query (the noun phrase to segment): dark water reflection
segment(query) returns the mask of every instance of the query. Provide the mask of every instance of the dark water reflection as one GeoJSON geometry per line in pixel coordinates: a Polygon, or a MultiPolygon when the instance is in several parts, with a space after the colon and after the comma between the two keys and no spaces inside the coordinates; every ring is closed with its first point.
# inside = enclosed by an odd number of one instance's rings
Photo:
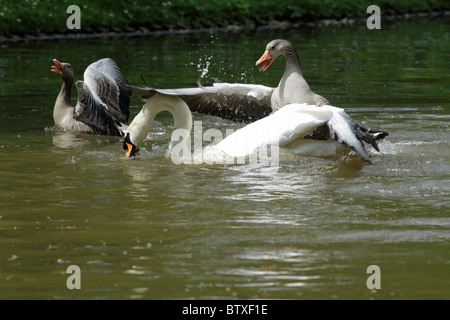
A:
{"type": "MultiPolygon", "coordinates": [[[[197,298],[302,298],[309,299],[448,298],[449,287],[449,153],[450,68],[449,27],[445,21],[434,20],[426,22],[398,23],[373,32],[360,27],[265,31],[253,33],[207,33],[144,38],[16,43],[1,44],[0,65],[0,155],[1,159],[0,236],[0,298],[144,298],[148,299],[197,298]],[[141,83],[141,76],[154,87],[192,87],[201,75],[204,85],[216,81],[259,83],[276,87],[285,64],[279,60],[264,74],[253,65],[262,53],[267,42],[274,38],[288,38],[298,47],[305,76],[314,90],[326,96],[334,105],[345,108],[352,117],[373,127],[391,132],[389,138],[380,145],[381,153],[373,151],[374,165],[368,165],[353,157],[331,158],[300,157],[283,152],[276,172],[252,165],[175,165],[165,154],[173,127],[170,114],[159,115],[138,159],[125,161],[120,139],[63,132],[53,128],[52,110],[61,80],[49,70],[52,58],[72,62],[78,79],[92,61],[108,56],[115,60],[132,83],[141,83]],[[66,288],[66,268],[73,263],[82,269],[82,290],[74,292],[66,288]],[[379,264],[382,274],[382,290],[367,290],[367,266],[379,264]]],[[[204,128],[237,129],[242,125],[196,114],[204,128]]],[[[143,101],[134,95],[131,110],[132,118],[140,111],[143,101]]]]}

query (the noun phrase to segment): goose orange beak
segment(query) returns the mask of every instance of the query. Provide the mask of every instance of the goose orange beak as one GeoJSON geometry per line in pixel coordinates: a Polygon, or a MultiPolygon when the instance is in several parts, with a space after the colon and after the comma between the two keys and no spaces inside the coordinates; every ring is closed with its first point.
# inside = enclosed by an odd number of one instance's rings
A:
{"type": "Polygon", "coordinates": [[[260,69],[260,71],[266,71],[273,62],[274,60],[270,55],[268,50],[266,50],[259,60],[255,63],[256,66],[262,63],[264,63],[263,64],[260,69]]]}
{"type": "Polygon", "coordinates": [[[53,59],[53,61],[55,64],[56,65],[52,66],[51,72],[52,70],[52,72],[62,74],[63,66],[63,64],[57,60],[55,59],[53,59]]]}

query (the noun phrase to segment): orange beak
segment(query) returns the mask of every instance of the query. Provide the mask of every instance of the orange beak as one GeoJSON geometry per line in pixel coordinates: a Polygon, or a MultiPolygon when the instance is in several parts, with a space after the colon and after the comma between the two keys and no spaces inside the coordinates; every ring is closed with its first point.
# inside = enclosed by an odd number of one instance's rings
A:
{"type": "Polygon", "coordinates": [[[128,131],[126,135],[125,136],[125,140],[124,138],[122,146],[124,150],[128,150],[127,151],[125,154],[125,155],[127,158],[131,158],[135,156],[137,154],[139,154],[139,148],[134,145],[130,138],[130,134],[128,131]]]}
{"type": "Polygon", "coordinates": [[[134,146],[130,143],[128,143],[126,142],[125,144],[128,149],[128,151],[126,153],[126,157],[129,158],[133,156],[132,154],[134,150],[133,149],[134,146]]]}
{"type": "Polygon", "coordinates": [[[264,63],[263,64],[260,69],[260,71],[266,71],[271,64],[272,64],[274,60],[270,55],[268,50],[266,50],[259,60],[256,62],[256,66],[262,63],[264,63]]]}
{"type": "Polygon", "coordinates": [[[123,149],[126,150],[127,150],[126,155],[127,158],[131,158],[135,156],[137,154],[139,154],[140,149],[134,145],[131,141],[130,137],[130,133],[127,133],[123,142],[123,149]]]}
{"type": "Polygon", "coordinates": [[[53,59],[53,61],[55,64],[55,66],[52,66],[52,67],[51,71],[55,73],[58,73],[62,75],[62,72],[64,65],[57,60],[55,59],[53,59]]]}

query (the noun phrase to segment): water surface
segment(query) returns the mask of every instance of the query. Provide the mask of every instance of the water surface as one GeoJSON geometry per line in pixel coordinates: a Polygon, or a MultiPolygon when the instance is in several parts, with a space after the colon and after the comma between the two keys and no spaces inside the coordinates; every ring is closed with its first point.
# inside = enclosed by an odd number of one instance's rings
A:
{"type": "MultiPolygon", "coordinates": [[[[0,299],[247,299],[251,298],[296,299],[449,299],[450,250],[449,185],[450,51],[449,24],[442,20],[398,22],[375,31],[360,27],[275,30],[234,33],[167,35],[158,37],[7,43],[0,44],[0,186],[0,299]],[[159,114],[137,160],[125,160],[120,138],[69,133],[53,128],[52,109],[61,84],[59,76],[50,72],[53,58],[72,63],[78,80],[91,62],[104,57],[113,57],[131,83],[141,84],[141,75],[149,85],[162,88],[194,86],[201,76],[204,85],[217,81],[253,83],[276,86],[284,69],[284,61],[278,60],[263,74],[254,65],[269,40],[286,37],[297,46],[305,76],[314,90],[364,124],[390,132],[379,153],[372,149],[373,165],[368,165],[354,156],[323,158],[297,156],[282,151],[279,167],[275,172],[253,165],[175,165],[165,154],[174,127],[170,113],[159,114]],[[68,265],[78,265],[81,269],[81,290],[67,290],[68,265]],[[381,290],[369,290],[366,285],[369,265],[378,265],[381,270],[381,290]]],[[[193,120],[202,120],[203,128],[238,129],[243,125],[218,118],[195,114],[193,120]]],[[[144,102],[136,95],[132,98],[131,119],[138,113],[144,102]]]]}

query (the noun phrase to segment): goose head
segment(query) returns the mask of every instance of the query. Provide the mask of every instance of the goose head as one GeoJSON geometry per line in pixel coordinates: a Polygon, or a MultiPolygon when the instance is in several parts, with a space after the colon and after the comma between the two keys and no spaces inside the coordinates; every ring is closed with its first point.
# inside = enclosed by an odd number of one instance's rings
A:
{"type": "Polygon", "coordinates": [[[55,73],[59,73],[62,77],[64,79],[66,79],[73,78],[74,74],[73,69],[70,63],[62,63],[55,59],[53,59],[53,61],[55,65],[53,66],[52,67],[51,71],[55,73]]]}
{"type": "Polygon", "coordinates": [[[126,155],[127,158],[132,158],[139,154],[140,148],[139,148],[131,141],[130,132],[127,132],[125,138],[123,142],[123,149],[126,150],[127,150],[126,155]]]}
{"type": "Polygon", "coordinates": [[[261,57],[256,63],[256,66],[263,63],[259,71],[266,71],[269,67],[275,60],[275,59],[281,55],[287,56],[285,55],[293,50],[293,45],[289,41],[281,39],[277,39],[268,43],[264,53],[261,57]]]}

